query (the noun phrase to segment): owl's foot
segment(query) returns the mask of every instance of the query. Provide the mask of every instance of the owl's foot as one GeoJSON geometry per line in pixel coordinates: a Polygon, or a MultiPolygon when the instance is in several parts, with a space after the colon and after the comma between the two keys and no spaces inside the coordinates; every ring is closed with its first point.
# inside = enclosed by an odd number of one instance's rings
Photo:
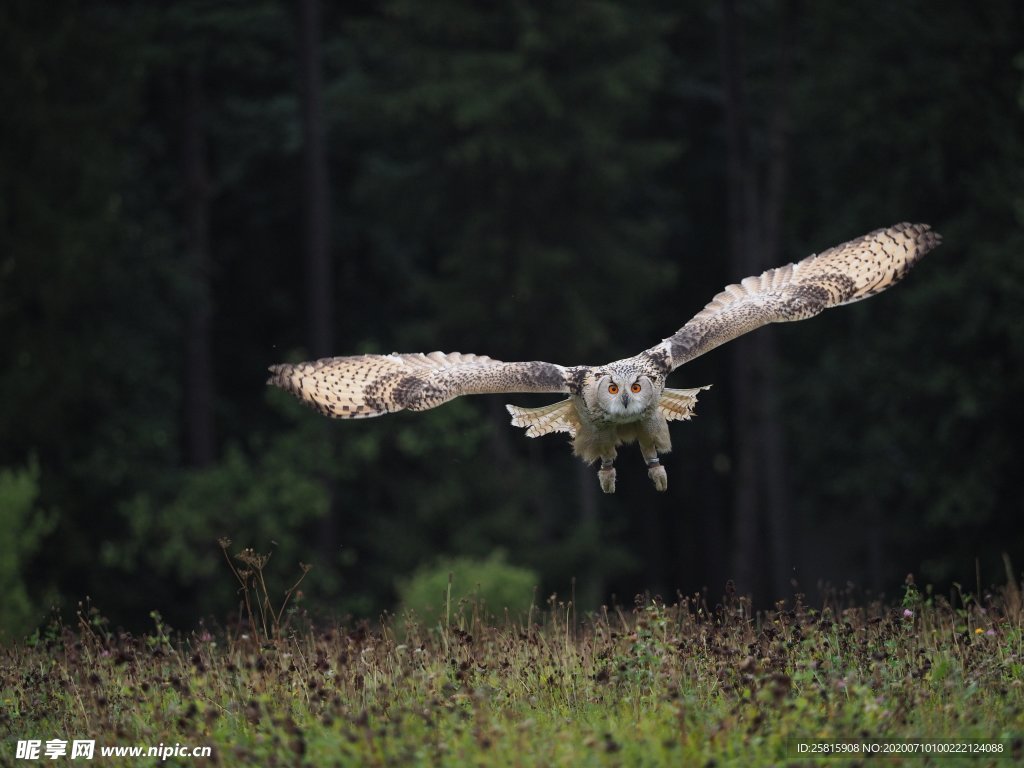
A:
{"type": "Polygon", "coordinates": [[[607,463],[603,462],[598,472],[598,477],[602,491],[607,494],[614,493],[615,489],[616,471],[611,461],[607,463]]]}
{"type": "Polygon", "coordinates": [[[652,481],[657,491],[662,492],[666,491],[668,485],[666,469],[660,463],[659,459],[655,458],[647,462],[648,468],[648,476],[652,481]]]}

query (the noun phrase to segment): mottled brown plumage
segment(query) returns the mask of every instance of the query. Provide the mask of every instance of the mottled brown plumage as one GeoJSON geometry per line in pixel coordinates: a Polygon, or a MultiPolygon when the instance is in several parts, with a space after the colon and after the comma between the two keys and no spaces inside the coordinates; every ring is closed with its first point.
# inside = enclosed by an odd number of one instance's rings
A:
{"type": "Polygon", "coordinates": [[[514,425],[526,428],[529,437],[564,431],[572,435],[574,452],[588,463],[600,460],[599,479],[604,492],[614,492],[616,448],[637,441],[657,490],[667,489],[667,476],[657,456],[671,449],[667,421],[691,417],[699,389],[677,390],[665,388],[666,376],[681,365],[738,336],[770,323],[807,319],[828,308],[867,298],[897,283],[918,260],[940,243],[940,237],[925,224],[904,223],[881,229],[818,254],[728,286],[676,333],[636,356],[598,366],[567,367],[539,361],[507,363],[477,355],[453,353],[370,355],[328,358],[295,365],[274,365],[268,383],[289,391],[325,415],[337,418],[364,418],[402,410],[428,410],[461,395],[528,392],[568,393],[570,398],[541,408],[508,407],[514,425]]]}

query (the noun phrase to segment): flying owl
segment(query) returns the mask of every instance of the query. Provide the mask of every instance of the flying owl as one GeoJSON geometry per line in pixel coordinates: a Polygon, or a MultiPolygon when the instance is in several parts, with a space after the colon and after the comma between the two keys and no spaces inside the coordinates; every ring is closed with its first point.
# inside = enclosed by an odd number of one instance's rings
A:
{"type": "Polygon", "coordinates": [[[794,263],[764,272],[727,287],[671,337],[634,356],[601,365],[564,366],[546,362],[503,362],[484,356],[456,353],[365,355],[327,358],[305,363],[273,365],[268,383],[287,390],[326,416],[345,419],[372,417],[403,410],[424,411],[463,395],[532,392],[569,394],[569,398],[537,409],[507,405],[513,425],[525,428],[529,438],[556,432],[570,433],[574,454],[589,464],[600,461],[597,478],[604,493],[614,493],[617,447],[637,441],[656,490],[667,490],[667,474],[658,457],[671,449],[668,421],[690,419],[701,389],[672,389],[665,386],[668,375],[680,366],[722,344],[768,323],[808,319],[829,308],[871,297],[897,283],[919,259],[939,244],[942,238],[925,224],[900,223],[868,234],[794,263]]]}

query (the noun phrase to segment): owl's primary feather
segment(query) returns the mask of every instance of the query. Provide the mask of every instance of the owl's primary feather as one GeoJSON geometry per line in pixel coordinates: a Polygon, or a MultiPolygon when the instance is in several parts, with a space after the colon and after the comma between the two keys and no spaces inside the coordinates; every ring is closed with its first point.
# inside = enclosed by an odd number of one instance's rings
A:
{"type": "Polygon", "coordinates": [[[572,435],[574,452],[587,462],[602,461],[598,475],[603,491],[614,492],[616,447],[624,443],[638,442],[656,489],[667,489],[667,477],[657,455],[671,450],[667,421],[691,418],[699,389],[675,390],[664,387],[668,374],[683,364],[736,337],[770,323],[807,319],[827,309],[867,298],[897,283],[917,261],[942,240],[927,224],[900,223],[729,286],[672,336],[638,355],[601,366],[566,367],[540,361],[508,363],[477,355],[454,353],[367,355],[328,358],[301,364],[272,366],[269,384],[284,388],[325,415],[337,418],[365,418],[406,409],[416,411],[430,409],[461,395],[529,392],[568,393],[569,399],[541,408],[508,407],[514,425],[524,427],[530,437],[561,431],[572,435]]]}

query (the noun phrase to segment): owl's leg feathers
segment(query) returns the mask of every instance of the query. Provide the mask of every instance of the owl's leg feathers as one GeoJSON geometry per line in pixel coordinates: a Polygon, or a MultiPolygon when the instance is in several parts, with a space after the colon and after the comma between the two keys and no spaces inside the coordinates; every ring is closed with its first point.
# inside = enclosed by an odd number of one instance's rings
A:
{"type": "Polygon", "coordinates": [[[664,467],[660,464],[660,460],[656,458],[647,462],[648,470],[648,476],[652,481],[657,491],[662,492],[666,491],[668,486],[667,473],[664,467]]]}
{"type": "Polygon", "coordinates": [[[652,481],[657,491],[662,492],[667,490],[668,483],[666,469],[661,465],[657,448],[653,445],[647,445],[641,440],[640,445],[642,454],[648,468],[648,476],[652,481]]]}
{"type": "Polygon", "coordinates": [[[614,467],[614,457],[610,458],[602,458],[601,466],[598,472],[598,478],[602,491],[607,494],[614,493],[615,491],[616,471],[614,467]]]}

